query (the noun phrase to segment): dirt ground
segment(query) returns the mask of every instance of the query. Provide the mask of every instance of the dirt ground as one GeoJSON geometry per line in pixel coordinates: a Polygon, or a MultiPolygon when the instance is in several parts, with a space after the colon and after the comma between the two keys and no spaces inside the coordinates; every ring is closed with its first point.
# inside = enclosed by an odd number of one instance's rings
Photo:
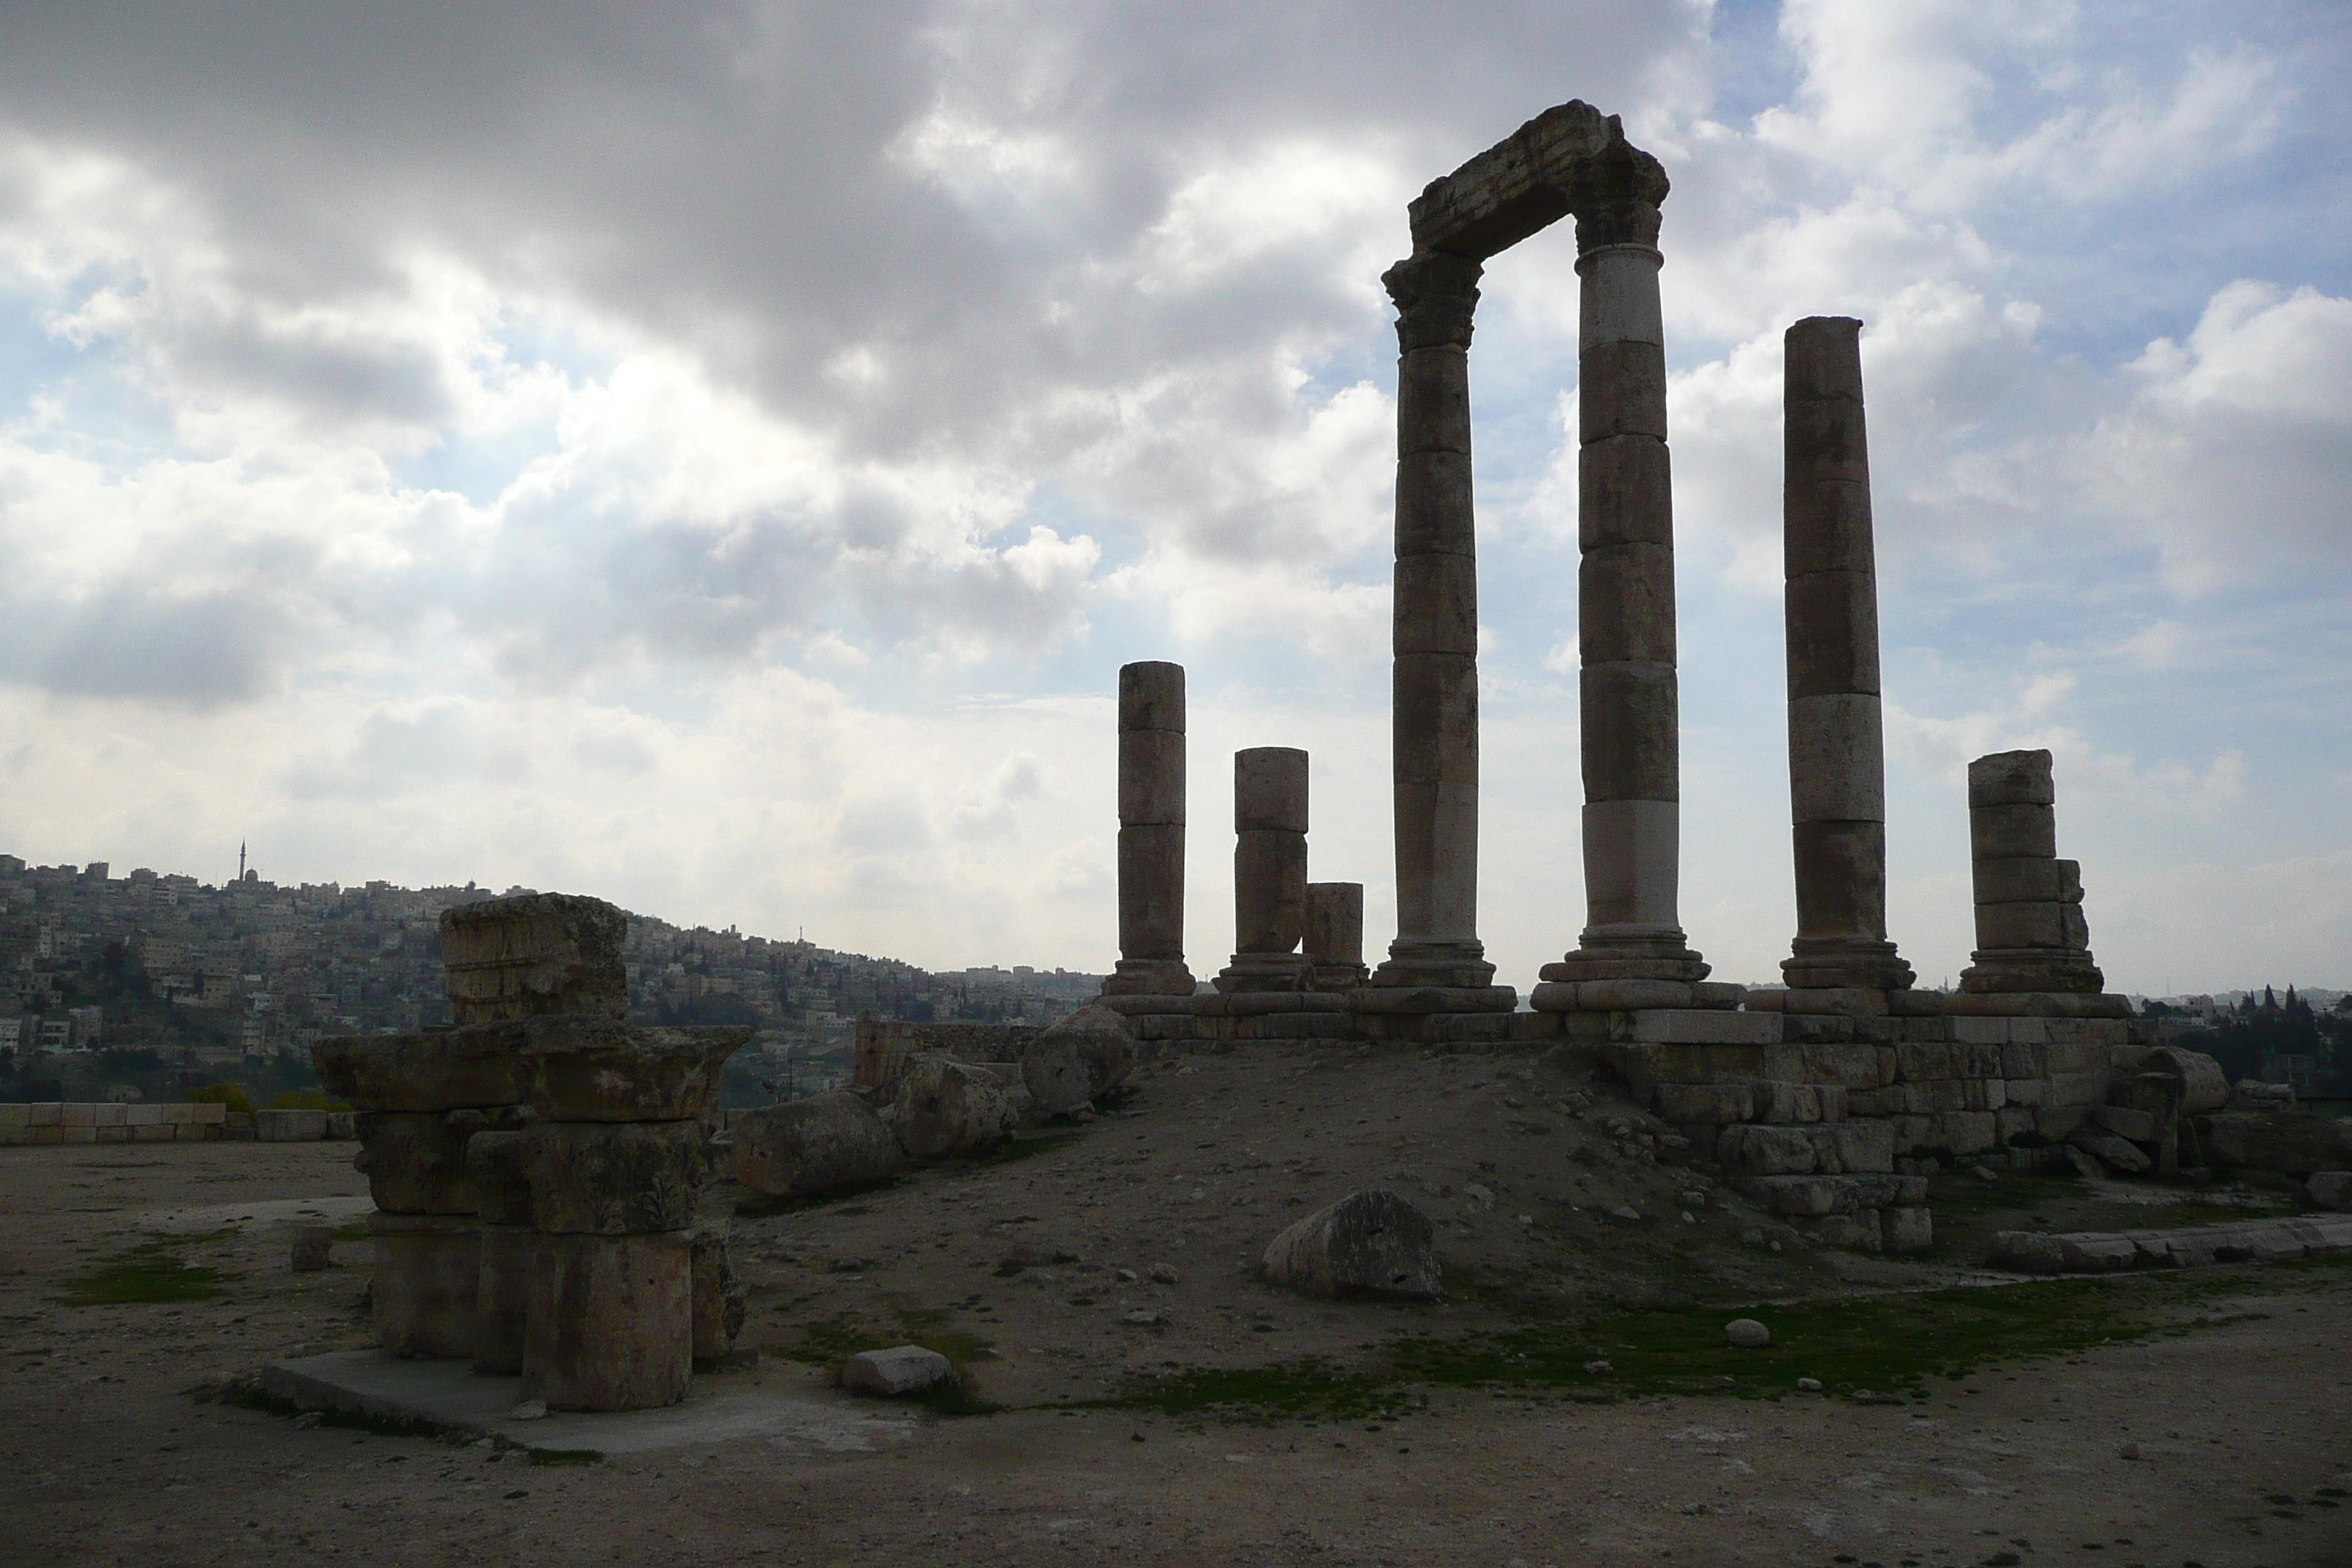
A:
{"type": "MultiPolygon", "coordinates": [[[[341,1242],[329,1273],[290,1273],[286,1230],[302,1217],[345,1221],[366,1208],[350,1143],[150,1145],[0,1149],[0,1462],[10,1564],[352,1561],[364,1563],[760,1563],[1496,1564],[2100,1564],[2247,1568],[2352,1564],[2351,1269],[2247,1269],[2029,1289],[2176,1326],[1939,1369],[1885,1404],[1855,1399],[1855,1347],[1806,1341],[1799,1307],[1769,1375],[1637,1377],[1630,1342],[1612,1373],[1468,1376],[1453,1351],[1501,1334],[1580,1344],[1632,1309],[1706,1345],[1643,1344],[1661,1367],[1715,1370],[1731,1306],[1875,1298],[1929,1322],[1932,1290],[1980,1281],[1981,1237],[2001,1225],[2180,1224],[2282,1202],[2261,1192],[2165,1191],[2021,1177],[1937,1179],[1938,1255],[1912,1263],[1815,1251],[1684,1166],[1671,1139],[1559,1062],[1270,1044],[1160,1063],[1124,1106],[1093,1123],[1026,1140],[1009,1158],[930,1169],[882,1192],[735,1221],[757,1366],[718,1373],[831,1398],[825,1363],[855,1343],[929,1340],[963,1359],[987,1415],[912,1414],[904,1442],[840,1452],[761,1437],[554,1467],[495,1448],[310,1424],[196,1396],[274,1356],[365,1345],[366,1242],[341,1242]],[[1375,1181],[1408,1194],[1437,1221],[1449,1291],[1429,1306],[1307,1302],[1257,1284],[1247,1268],[1273,1233],[1318,1205],[1375,1181]],[[76,1305],[94,1281],[128,1279],[184,1299],[76,1305]],[[1150,1398],[1220,1373],[1239,1404],[1150,1398]],[[182,1265],[217,1271],[215,1296],[173,1290],[182,1265]],[[1282,1404],[1331,1376],[1347,1398],[1282,1404]],[[1825,1391],[1790,1391],[1812,1357],[1825,1391]],[[1435,1373],[1399,1372],[1412,1343],[1435,1373]]],[[[719,1182],[708,1204],[728,1213],[750,1195],[719,1182]]]]}

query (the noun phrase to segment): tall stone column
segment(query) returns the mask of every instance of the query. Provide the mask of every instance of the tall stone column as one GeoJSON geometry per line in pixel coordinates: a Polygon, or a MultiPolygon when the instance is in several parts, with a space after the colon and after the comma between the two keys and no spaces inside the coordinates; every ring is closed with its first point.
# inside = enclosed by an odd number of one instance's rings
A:
{"type": "Polygon", "coordinates": [[[1213,983],[1220,993],[1302,990],[1308,963],[1300,951],[1307,901],[1307,834],[1308,824],[1308,754],[1295,748],[1265,747],[1238,751],[1234,756],[1235,854],[1234,858],[1236,952],[1213,983]]]}
{"type": "Polygon", "coordinates": [[[1309,882],[1307,888],[1306,921],[1302,946],[1309,966],[1308,988],[1318,992],[1342,992],[1362,985],[1369,976],[1362,959],[1363,919],[1363,884],[1349,882],[1309,882]]]}
{"type": "Polygon", "coordinates": [[[1181,664],[1148,660],[1122,666],[1118,680],[1118,910],[1121,958],[1101,989],[1105,995],[1192,995],[1197,986],[1183,957],[1186,797],[1185,676],[1181,664]]]}
{"type": "Polygon", "coordinates": [[[1857,320],[1815,316],[1792,324],[1784,335],[1784,547],[1789,750],[1798,931],[1782,971],[1790,988],[1909,989],[1915,975],[1886,935],[1883,730],[1874,560],[1857,320]]]}
{"type": "Polygon", "coordinates": [[[2046,749],[1993,753],[1970,762],[1968,779],[1977,940],[1972,963],[1960,976],[1961,992],[1971,994],[2101,993],[2105,980],[2088,947],[2079,865],[2056,857],[2053,756],[2046,749]]]}
{"type": "Polygon", "coordinates": [[[1687,944],[1678,916],[1679,759],[1673,531],[1657,234],[1667,180],[1654,160],[1625,144],[1620,137],[1596,159],[1574,197],[1580,290],[1580,696],[1584,804],[1582,828],[1588,920],[1577,951],[1540,972],[1547,983],[1642,979],[1685,983],[1702,980],[1709,968],[1687,944]]]}
{"type": "Polygon", "coordinates": [[[1477,602],[1467,363],[1481,261],[1435,251],[1418,253],[1391,268],[1382,279],[1399,310],[1398,445],[1393,601],[1392,749],[1398,934],[1371,984],[1377,987],[1488,988],[1494,973],[1475,931],[1479,741],[1476,657],[1477,602]]]}

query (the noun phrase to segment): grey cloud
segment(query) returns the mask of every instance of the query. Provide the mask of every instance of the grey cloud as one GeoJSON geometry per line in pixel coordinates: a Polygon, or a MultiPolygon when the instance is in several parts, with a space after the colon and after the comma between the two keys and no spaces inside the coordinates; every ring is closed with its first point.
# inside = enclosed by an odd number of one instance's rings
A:
{"type": "Polygon", "coordinates": [[[7,673],[55,691],[82,696],[143,699],[202,710],[257,698],[274,687],[281,652],[290,640],[291,626],[282,607],[249,588],[183,595],[122,584],[69,605],[37,605],[20,599],[8,608],[9,631],[0,647],[7,673]]]}

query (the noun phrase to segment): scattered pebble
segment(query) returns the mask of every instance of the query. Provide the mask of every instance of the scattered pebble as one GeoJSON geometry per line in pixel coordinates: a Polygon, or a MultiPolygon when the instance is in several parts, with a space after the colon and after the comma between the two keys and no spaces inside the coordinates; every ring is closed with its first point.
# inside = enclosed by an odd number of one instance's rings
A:
{"type": "Polygon", "coordinates": [[[2140,1457],[2140,1452],[2137,1443],[2126,1443],[2121,1446],[2120,1458],[2126,1460],[2137,1460],[2140,1457]]]}
{"type": "Polygon", "coordinates": [[[1121,1321],[1129,1325],[1142,1327],[1159,1327],[1166,1321],[1161,1313],[1154,1310],[1136,1310],[1124,1314],[1121,1321]]]}
{"type": "Polygon", "coordinates": [[[1584,1363],[1582,1370],[1589,1374],[1607,1374],[1613,1371],[1612,1363],[1606,1360],[1595,1360],[1584,1363]]]}
{"type": "Polygon", "coordinates": [[[1733,1321],[1725,1326],[1725,1334],[1728,1343],[1740,1348],[1764,1348],[1771,1345],[1772,1338],[1769,1328],[1759,1321],[1745,1318],[1733,1321]]]}
{"type": "Polygon", "coordinates": [[[1156,1283],[1171,1286],[1179,1284],[1181,1277],[1178,1268],[1172,1264],[1161,1262],[1153,1264],[1149,1270],[1150,1279],[1156,1283]]]}
{"type": "Polygon", "coordinates": [[[549,1409],[545,1400],[532,1399],[519,1403],[512,1407],[509,1415],[511,1419],[521,1421],[540,1419],[548,1416],[549,1409]]]}
{"type": "Polygon", "coordinates": [[[1821,1392],[1824,1386],[1822,1381],[1811,1377],[1801,1377],[1794,1383],[1797,1389],[1806,1392],[1821,1392]]]}

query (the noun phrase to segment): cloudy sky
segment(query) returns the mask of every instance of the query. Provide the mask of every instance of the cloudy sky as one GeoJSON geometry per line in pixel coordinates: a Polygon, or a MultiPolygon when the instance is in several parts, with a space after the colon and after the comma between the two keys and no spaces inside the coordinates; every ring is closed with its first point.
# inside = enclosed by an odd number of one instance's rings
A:
{"type": "MultiPolygon", "coordinates": [[[[2084,861],[2093,941],[2115,986],[2158,994],[2275,982],[2352,985],[2352,21],[2335,0],[2070,5],[2061,0],[1573,0],[1434,5],[970,0],[376,6],[74,2],[0,16],[0,851],[229,876],[241,837],[274,879],[519,884],[597,893],[646,912],[912,959],[1106,969],[1115,955],[1112,690],[1123,660],[1181,659],[1192,680],[1191,958],[1205,975],[1230,952],[1230,752],[1293,743],[1314,753],[1313,875],[1366,882],[1370,948],[1392,933],[1386,699],[1394,335],[1378,274],[1405,251],[1408,196],[1546,106],[1577,96],[1617,114],[1673,177],[1663,237],[1680,550],[1686,927],[1725,979],[1770,978],[1791,933],[1777,542],[1780,332],[1807,313],[1864,319],[1885,640],[1893,933],[1929,983],[1968,962],[1965,760],[2011,745],[2057,752],[2061,850],[2084,861]]],[[[1555,229],[1490,266],[1474,357],[1486,657],[1483,936],[1522,987],[1581,925],[1574,701],[1573,238],[1555,229]]]]}

